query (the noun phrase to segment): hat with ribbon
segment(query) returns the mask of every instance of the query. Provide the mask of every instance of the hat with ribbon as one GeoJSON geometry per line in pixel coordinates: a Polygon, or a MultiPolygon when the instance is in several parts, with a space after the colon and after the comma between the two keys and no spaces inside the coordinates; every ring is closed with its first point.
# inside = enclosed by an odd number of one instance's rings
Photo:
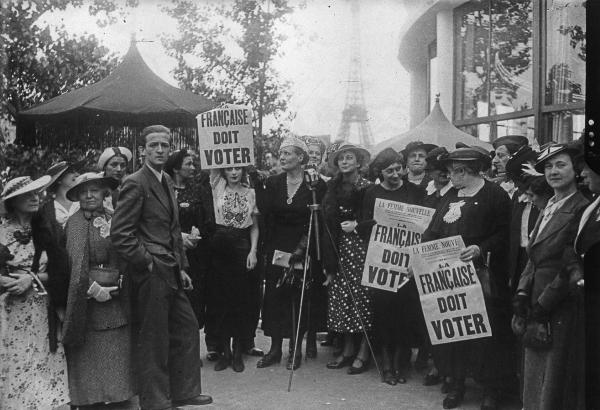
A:
{"type": "Polygon", "coordinates": [[[541,173],[544,173],[544,165],[547,160],[557,155],[562,153],[566,153],[570,155],[575,158],[583,154],[581,144],[577,143],[553,143],[544,147],[540,152],[537,158],[537,162],[535,164],[535,170],[541,173]]]}
{"type": "Polygon", "coordinates": [[[95,182],[112,190],[116,189],[120,183],[116,179],[109,177],[105,177],[103,173],[88,172],[80,175],[76,178],[74,186],[67,191],[66,196],[69,200],[75,202],[79,201],[78,196],[80,191],[87,183],[95,182]]]}
{"type": "Polygon", "coordinates": [[[363,166],[367,164],[370,158],[370,153],[364,148],[354,144],[347,142],[343,142],[338,146],[337,150],[331,153],[328,157],[328,163],[330,167],[337,167],[338,157],[339,159],[340,154],[346,151],[350,151],[354,152],[357,156],[357,160],[359,161],[361,166],[363,166]]]}
{"type": "Polygon", "coordinates": [[[29,192],[41,191],[43,189],[47,186],[51,179],[50,175],[45,175],[35,180],[33,180],[28,176],[17,177],[10,180],[6,183],[0,195],[0,213],[5,214],[4,204],[6,200],[10,199],[29,192]]]}
{"type": "Polygon", "coordinates": [[[61,161],[50,166],[46,172],[51,178],[51,179],[47,186],[47,190],[52,190],[56,182],[64,175],[68,173],[74,172],[78,172],[82,169],[85,164],[85,159],[74,163],[70,163],[66,161],[61,161]]]}
{"type": "Polygon", "coordinates": [[[107,147],[100,156],[97,164],[99,170],[103,171],[106,164],[109,160],[115,156],[121,156],[125,158],[128,164],[132,160],[133,156],[131,151],[125,147],[107,147]]]}

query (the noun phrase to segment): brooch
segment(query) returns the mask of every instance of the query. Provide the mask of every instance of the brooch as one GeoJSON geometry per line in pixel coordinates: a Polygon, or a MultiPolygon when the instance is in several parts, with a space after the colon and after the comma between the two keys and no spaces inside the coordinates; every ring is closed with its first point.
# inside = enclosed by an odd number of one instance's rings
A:
{"type": "Polygon", "coordinates": [[[443,220],[445,222],[450,224],[455,222],[459,220],[462,215],[461,212],[461,208],[464,204],[465,206],[465,202],[466,201],[462,200],[461,201],[449,204],[449,208],[448,212],[444,215],[443,220]]]}
{"type": "Polygon", "coordinates": [[[178,205],[182,208],[187,208],[191,205],[187,202],[183,202],[178,205]]]}
{"type": "Polygon", "coordinates": [[[99,216],[94,219],[93,224],[94,227],[99,228],[101,237],[106,238],[110,235],[111,220],[107,220],[103,217],[99,216]]]}

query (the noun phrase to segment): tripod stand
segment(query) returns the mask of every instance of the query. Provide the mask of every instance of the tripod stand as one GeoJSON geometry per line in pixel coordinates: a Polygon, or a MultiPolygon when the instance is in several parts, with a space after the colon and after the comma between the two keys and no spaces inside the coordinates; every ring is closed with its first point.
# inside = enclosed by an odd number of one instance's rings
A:
{"type": "MultiPolygon", "coordinates": [[[[321,254],[319,211],[321,211],[321,205],[318,203],[316,189],[319,176],[317,174],[305,173],[305,181],[312,194],[312,204],[309,205],[310,213],[306,251],[304,257],[302,284],[298,313],[298,317],[294,331],[294,345],[292,355],[292,363],[288,383],[288,392],[290,392],[294,373],[296,356],[299,341],[299,337],[305,293],[307,287],[306,282],[310,257],[309,253],[313,231],[315,234],[315,252],[317,260],[321,261],[322,252],[321,254]]],[[[358,308],[357,302],[350,286],[350,278],[341,263],[339,252],[327,224],[323,223],[324,228],[327,233],[327,238],[334,250],[337,261],[340,274],[344,276],[347,287],[365,338],[368,344],[369,349],[380,376],[383,376],[375,357],[374,350],[358,308]]]]}

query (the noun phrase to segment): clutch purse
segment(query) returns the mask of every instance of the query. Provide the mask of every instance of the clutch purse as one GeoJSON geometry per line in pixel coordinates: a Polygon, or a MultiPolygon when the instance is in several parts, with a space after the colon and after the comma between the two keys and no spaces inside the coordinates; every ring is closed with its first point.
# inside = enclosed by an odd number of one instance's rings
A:
{"type": "Polygon", "coordinates": [[[116,286],[121,287],[122,276],[117,268],[106,268],[102,266],[95,266],[90,268],[89,275],[89,283],[91,284],[95,281],[100,285],[106,287],[116,286]]]}

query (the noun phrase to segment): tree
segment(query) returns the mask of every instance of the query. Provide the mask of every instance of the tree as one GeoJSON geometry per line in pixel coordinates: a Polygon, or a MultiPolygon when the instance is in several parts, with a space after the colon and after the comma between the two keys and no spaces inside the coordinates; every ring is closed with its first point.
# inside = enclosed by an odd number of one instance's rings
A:
{"type": "MultiPolygon", "coordinates": [[[[287,108],[290,84],[281,78],[273,64],[274,60],[283,54],[281,45],[285,38],[278,29],[294,9],[284,0],[237,0],[224,4],[199,5],[191,0],[173,0],[172,4],[162,9],[177,21],[178,36],[163,36],[163,44],[170,55],[177,60],[174,76],[182,88],[204,95],[218,102],[249,104],[257,115],[255,121],[255,141],[256,155],[260,164],[264,147],[273,145],[265,138],[273,138],[272,131],[265,136],[262,127],[262,119],[267,115],[281,116],[287,108]]],[[[273,132],[280,136],[285,130],[280,126],[273,132]]]]}
{"type": "MultiPolygon", "coordinates": [[[[117,63],[116,56],[100,44],[96,36],[90,35],[76,37],[68,34],[63,25],[52,30],[48,27],[40,27],[39,20],[45,13],[60,10],[65,10],[67,6],[80,7],[84,5],[84,0],[41,0],[29,1],[9,0],[0,2],[0,21],[2,34],[0,38],[0,70],[2,74],[0,85],[0,117],[14,121],[17,113],[23,109],[63,93],[98,81],[106,76],[117,63]]],[[[137,0],[127,0],[122,4],[114,0],[95,0],[87,3],[91,14],[98,17],[98,24],[103,25],[115,22],[115,14],[124,12],[125,8],[137,6],[137,0]]]]}

